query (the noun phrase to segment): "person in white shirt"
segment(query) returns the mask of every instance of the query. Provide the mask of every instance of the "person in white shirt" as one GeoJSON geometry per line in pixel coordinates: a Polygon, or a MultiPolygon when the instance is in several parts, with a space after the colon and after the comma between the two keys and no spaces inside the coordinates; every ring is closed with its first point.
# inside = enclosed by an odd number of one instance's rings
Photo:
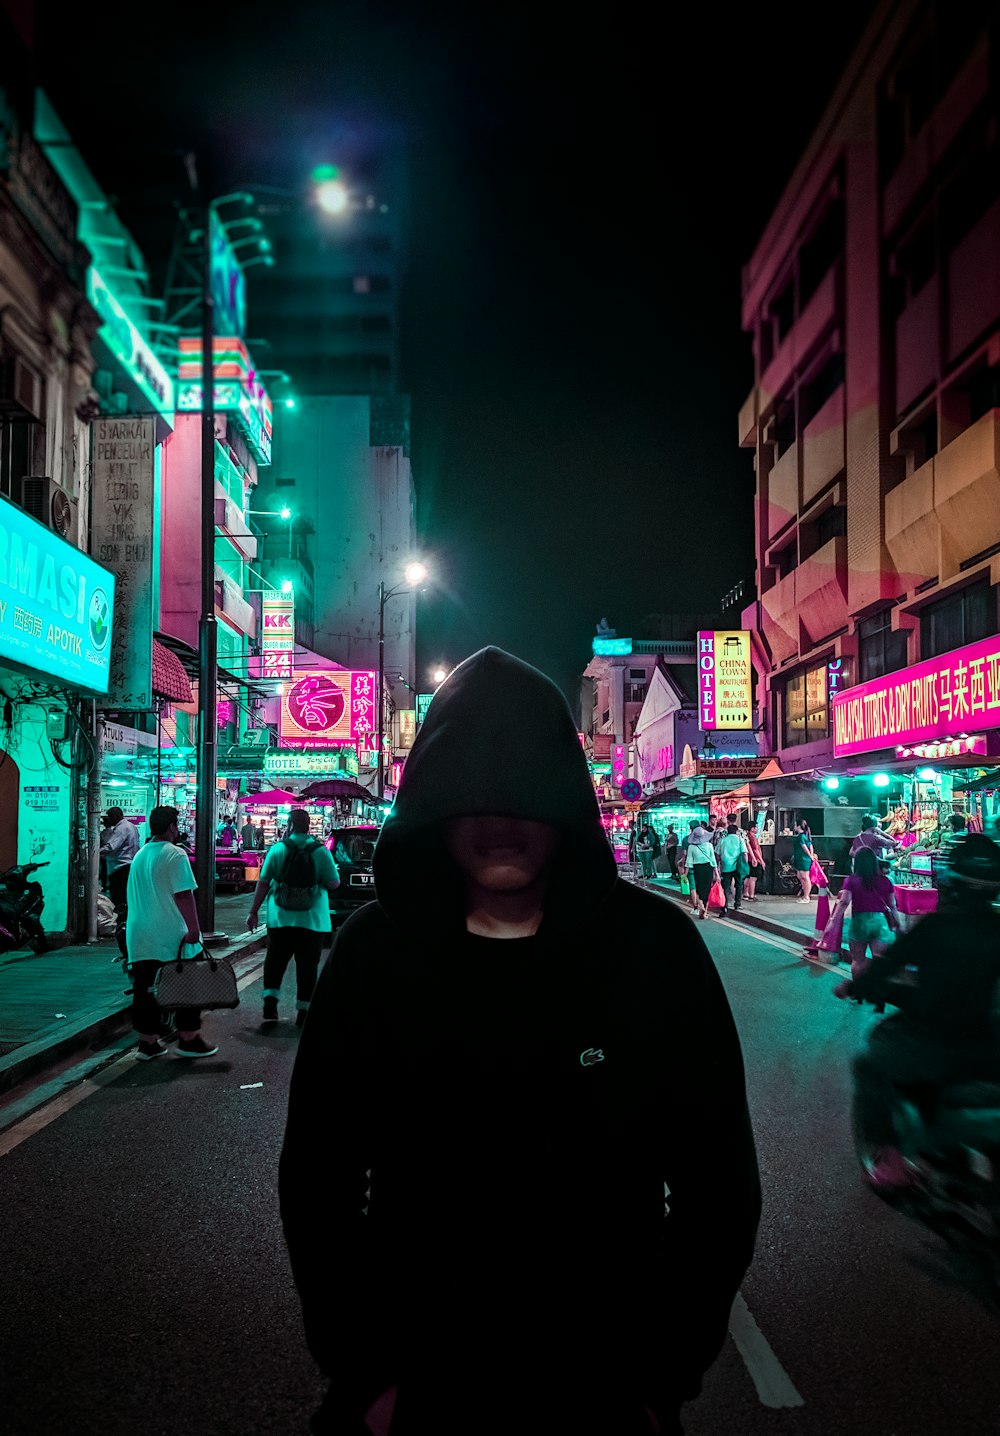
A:
{"type": "MultiPolygon", "coordinates": [[[[132,1021],[139,1039],[137,1059],[147,1061],[164,1054],[167,1050],[160,1038],[160,1010],[150,990],[161,965],[177,960],[183,943],[200,944],[200,927],[194,896],[197,887],[188,853],[178,845],[178,810],[172,806],[155,807],[149,816],[150,841],[139,851],[131,863],[128,886],[128,914],[126,928],[127,967],[133,983],[132,1021]]],[[[201,1038],[201,1013],[195,1009],[177,1009],[176,1020],[179,1037],[176,1055],[189,1058],[213,1055],[218,1049],[201,1038]]]]}
{"type": "Polygon", "coordinates": [[[123,912],[126,901],[126,889],[130,865],[140,848],[138,828],[127,819],[119,806],[110,806],[105,815],[105,829],[101,837],[99,851],[106,865],[108,895],[118,911],[123,912]]]}

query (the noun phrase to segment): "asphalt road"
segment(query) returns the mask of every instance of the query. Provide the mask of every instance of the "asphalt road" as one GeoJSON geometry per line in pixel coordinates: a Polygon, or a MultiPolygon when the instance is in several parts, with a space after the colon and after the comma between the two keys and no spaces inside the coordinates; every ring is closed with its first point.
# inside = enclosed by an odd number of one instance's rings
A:
{"type": "MultiPolygon", "coordinates": [[[[230,1436],[303,1436],[321,1385],[303,1342],[277,1214],[276,1169],[297,1030],[287,1021],[270,1036],[259,1033],[259,977],[245,988],[241,1008],[206,1019],[206,1032],[220,1042],[219,1056],[192,1064],[170,1057],[142,1065],[126,1055],[0,1135],[0,1428],[5,1436],[230,1436]]],[[[766,1199],[757,1255],[736,1305],[729,1339],[698,1400],[683,1413],[688,1436],[989,1436],[1000,1431],[1000,1324],[937,1240],[865,1192],[853,1162],[847,1118],[849,1058],[874,1018],[830,995],[835,978],[768,936],[716,921],[703,926],[731,999],[743,1039],[766,1199]]],[[[322,1180],[322,1133],[317,1133],[317,1180],[322,1180]]]]}

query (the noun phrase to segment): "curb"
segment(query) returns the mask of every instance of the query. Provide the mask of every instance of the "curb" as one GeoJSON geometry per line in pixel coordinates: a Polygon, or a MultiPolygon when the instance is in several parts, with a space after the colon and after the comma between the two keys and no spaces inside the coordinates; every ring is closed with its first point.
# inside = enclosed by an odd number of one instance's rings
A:
{"type": "MultiPolygon", "coordinates": [[[[807,935],[796,929],[785,926],[773,919],[746,912],[743,907],[737,919],[730,913],[726,914],[727,920],[750,927],[758,928],[780,937],[794,945],[804,949],[808,946],[811,940],[807,935]]],[[[685,910],[689,910],[689,905],[680,894],[671,889],[655,888],[685,910]]],[[[823,954],[835,963],[834,954],[823,954]]]]}
{"type": "MultiPolygon", "coordinates": [[[[33,1040],[14,1049],[0,1059],[0,1095],[6,1094],[28,1077],[44,1070],[60,1059],[84,1048],[95,1051],[114,1038],[130,1030],[130,1003],[120,1006],[106,1006],[91,1010],[68,1023],[60,1022],[45,1029],[33,1040]]],[[[237,976],[241,976],[237,964],[261,951],[266,945],[266,930],[262,930],[258,935],[237,943],[223,954],[237,967],[237,976]]]]}

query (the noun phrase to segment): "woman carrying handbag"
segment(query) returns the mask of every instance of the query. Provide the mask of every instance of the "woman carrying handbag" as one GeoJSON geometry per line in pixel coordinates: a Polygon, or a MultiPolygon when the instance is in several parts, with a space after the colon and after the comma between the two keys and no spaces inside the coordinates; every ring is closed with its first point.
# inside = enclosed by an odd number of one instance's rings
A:
{"type": "MultiPolygon", "coordinates": [[[[686,851],[686,868],[693,882],[694,909],[698,917],[703,920],[708,917],[708,901],[713,889],[713,881],[719,888],[719,872],[710,833],[699,825],[691,831],[686,851]]],[[[722,904],[724,909],[725,900],[723,896],[722,904]]]]}

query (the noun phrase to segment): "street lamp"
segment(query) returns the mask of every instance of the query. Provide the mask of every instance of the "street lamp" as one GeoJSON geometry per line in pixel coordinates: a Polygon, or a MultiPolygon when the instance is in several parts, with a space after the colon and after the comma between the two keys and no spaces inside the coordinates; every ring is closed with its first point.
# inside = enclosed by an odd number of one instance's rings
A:
{"type": "Polygon", "coordinates": [[[432,677],[433,681],[439,685],[444,682],[448,675],[448,671],[442,666],[439,666],[433,670],[432,677]]]}
{"type": "Polygon", "coordinates": [[[384,797],[385,764],[384,759],[384,721],[385,709],[383,689],[384,685],[384,614],[386,601],[401,593],[411,591],[428,577],[428,570],[422,562],[416,561],[409,564],[405,571],[405,582],[387,591],[384,580],[380,580],[378,588],[379,604],[378,670],[377,695],[377,797],[380,803],[384,797]]]}

